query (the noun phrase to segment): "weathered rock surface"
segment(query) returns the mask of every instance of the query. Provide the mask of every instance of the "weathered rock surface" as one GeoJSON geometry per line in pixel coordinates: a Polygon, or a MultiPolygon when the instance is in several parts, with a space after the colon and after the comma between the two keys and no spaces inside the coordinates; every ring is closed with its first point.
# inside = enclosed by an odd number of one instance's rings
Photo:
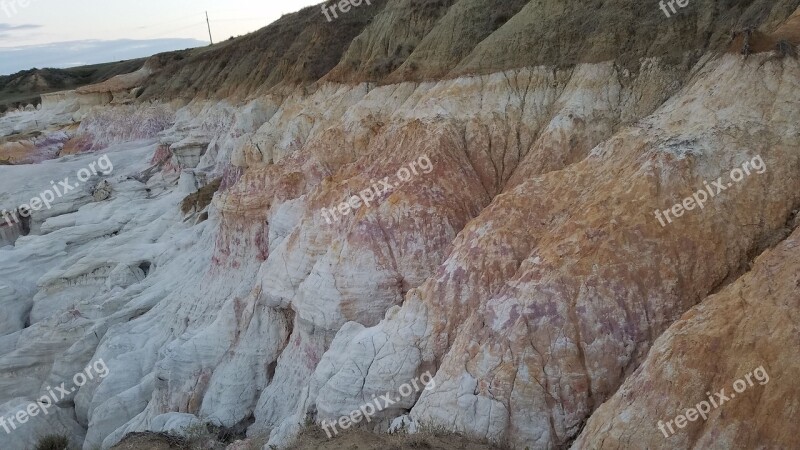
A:
{"type": "MultiPolygon", "coordinates": [[[[258,34],[173,61],[163,56],[153,74],[123,78],[85,93],[107,93],[107,86],[141,84],[148,102],[88,107],[71,143],[78,153],[32,166],[0,166],[1,205],[18,205],[94,160],[101,149],[115,163],[101,202],[93,202],[91,189],[78,190],[32,218],[32,232],[0,250],[0,410],[8,413],[102,357],[110,369],[107,377],[86,383],[59,403],[63,416],[36,418],[14,433],[14,449],[29,446],[56,419],[84,449],[110,448],[132,432],[178,430],[206,423],[241,431],[279,447],[288,447],[307,422],[333,421],[382,395],[395,394],[426,371],[434,375],[435,387],[399,396],[360,427],[380,432],[395,427],[443,429],[518,449],[593,448],[797,447],[798,439],[789,433],[798,396],[790,381],[798,357],[792,308],[796,295],[797,212],[800,207],[800,62],[778,52],[774,40],[795,40],[797,2],[743,2],[726,12],[675,18],[674,25],[637,26],[632,17],[656,15],[641,4],[619,0],[603,6],[601,26],[616,12],[630,19],[612,30],[598,26],[577,37],[596,9],[550,2],[510,2],[488,20],[477,13],[486,1],[420,2],[411,0],[356,8],[337,25],[325,24],[317,7],[284,18],[258,34]],[[707,389],[725,384],[762,363],[773,380],[673,437],[663,438],[654,423],[672,418],[707,389]],[[720,186],[703,204],[661,223],[654,212],[667,210],[721,177],[720,186]],[[744,24],[760,25],[752,55],[737,54],[745,42],[724,43],[723,35],[744,24]],[[316,67],[303,62],[332,48],[326,36],[347,37],[316,67]],[[749,173],[727,186],[731,171],[747,161],[749,173]],[[763,339],[759,318],[777,329],[772,340],[763,339]],[[768,308],[751,305],[762,292],[768,308]],[[784,413],[754,417],[752,409],[784,413]],[[244,61],[254,47],[266,54],[244,61]],[[456,26],[465,17],[476,26],[456,26]]],[[[61,116],[44,109],[3,117],[13,130],[37,116],[56,126],[61,116]]]]}
{"type": "Polygon", "coordinates": [[[790,425],[774,418],[784,416],[789,423],[795,419],[800,393],[793,382],[800,374],[797,352],[800,335],[797,325],[800,278],[798,255],[800,232],[799,228],[789,238],[755,260],[752,270],[733,283],[688,311],[656,340],[648,357],[607,403],[601,406],[588,422],[582,435],[573,448],[756,448],[792,448],[797,446],[797,438],[790,425]],[[697,419],[681,429],[673,424],[674,436],[665,425],[667,437],[658,428],[658,421],[666,422],[707,399],[711,395],[718,407],[712,407],[707,420],[697,419]],[[746,376],[760,367],[766,372],[748,380],[746,376]],[[739,379],[745,380],[746,389],[731,386],[739,379]],[[727,402],[715,394],[724,389],[727,402]]]}

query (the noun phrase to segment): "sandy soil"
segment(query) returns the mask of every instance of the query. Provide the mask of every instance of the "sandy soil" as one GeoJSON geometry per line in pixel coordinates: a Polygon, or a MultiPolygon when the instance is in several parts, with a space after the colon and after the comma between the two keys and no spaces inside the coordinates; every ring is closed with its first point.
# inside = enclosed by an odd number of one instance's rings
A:
{"type": "MultiPolygon", "coordinates": [[[[329,439],[323,431],[318,429],[304,431],[298,441],[290,450],[404,450],[409,449],[432,450],[501,450],[503,447],[472,441],[457,435],[438,435],[422,433],[413,435],[379,435],[364,431],[353,431],[341,434],[329,439]]],[[[131,433],[122,442],[112,448],[112,450],[197,450],[201,448],[224,448],[224,445],[197,445],[196,442],[189,443],[182,439],[159,433],[131,433]]],[[[254,444],[242,443],[227,447],[245,450],[258,450],[262,446],[254,444]]]]}

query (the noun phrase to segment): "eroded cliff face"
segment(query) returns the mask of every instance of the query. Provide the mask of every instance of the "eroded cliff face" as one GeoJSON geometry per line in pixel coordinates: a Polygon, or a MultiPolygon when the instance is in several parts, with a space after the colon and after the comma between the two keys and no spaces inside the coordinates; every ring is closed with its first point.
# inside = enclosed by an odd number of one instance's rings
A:
{"type": "Polygon", "coordinates": [[[648,357],[611,398],[593,414],[575,448],[665,447],[665,441],[675,448],[791,448],[797,445],[794,433],[774,417],[794,417],[797,406],[798,387],[790,385],[800,370],[797,357],[797,307],[800,270],[796,262],[800,231],[796,230],[789,238],[757,258],[750,272],[688,311],[656,340],[648,357]],[[673,419],[692,407],[696,418],[702,410],[707,420],[684,420],[678,425],[673,419]],[[786,388],[773,387],[785,383],[786,388]]]}
{"type": "MultiPolygon", "coordinates": [[[[284,47],[269,43],[263,60],[238,60],[261,34],[173,62],[160,57],[152,72],[115,80],[165,101],[94,107],[70,136],[79,154],[34,166],[0,166],[1,202],[17,205],[105,154],[114,162],[113,172],[92,178],[89,188],[106,179],[114,193],[100,201],[92,189],[78,189],[51,209],[33,214],[35,232],[0,250],[0,371],[0,413],[7,417],[95,361],[106,361],[109,371],[60,399],[52,414],[37,417],[8,435],[10,448],[27,448],[47,429],[65,433],[85,449],[110,448],[130,432],[180,430],[206,423],[239,430],[283,448],[305,427],[337,419],[429,372],[436,387],[397,397],[360,426],[378,432],[432,428],[460,433],[511,448],[607,448],[792,447],[797,372],[796,249],[800,185],[800,62],[778,44],[797,45],[797,2],[736,2],[727,6],[698,1],[691,13],[666,20],[656,6],[621,1],[602,5],[600,17],[651,17],[652,28],[630,20],[614,29],[594,28],[579,38],[595,6],[509,1],[488,19],[478,14],[493,2],[464,0],[454,2],[374,2],[343,21],[336,60],[311,70],[296,55],[316,55],[327,47],[319,39],[334,30],[317,9],[288,16],[262,33],[280,35],[294,55],[272,64],[284,47]],[[717,389],[761,365],[772,379],[667,438],[656,428],[717,389]],[[181,92],[170,76],[192,73],[186,89],[204,88],[193,101],[172,100],[181,92]],[[259,64],[276,68],[239,85],[225,79],[259,64]],[[758,30],[737,35],[728,47],[727,35],[753,25],[758,30]],[[683,200],[706,191],[702,207],[683,200]],[[545,42],[539,53],[522,43],[545,42]]],[[[25,121],[49,116],[31,111],[25,121]]],[[[109,84],[81,92],[107,92],[109,84]]]]}

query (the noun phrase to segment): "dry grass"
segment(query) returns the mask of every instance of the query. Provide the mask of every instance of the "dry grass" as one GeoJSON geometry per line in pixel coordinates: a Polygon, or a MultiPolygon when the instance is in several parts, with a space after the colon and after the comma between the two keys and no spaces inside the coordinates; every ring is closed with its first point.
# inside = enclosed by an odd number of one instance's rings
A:
{"type": "Polygon", "coordinates": [[[47,435],[40,439],[37,444],[34,450],[70,450],[70,445],[68,436],[58,435],[47,435]]]}
{"type": "Polygon", "coordinates": [[[192,450],[185,438],[179,436],[166,433],[145,432],[129,433],[121,442],[111,448],[115,450],[192,450]]]}
{"type": "Polygon", "coordinates": [[[199,212],[206,208],[211,202],[215,193],[219,190],[221,184],[222,178],[218,178],[200,189],[196,192],[187,196],[181,203],[181,210],[184,214],[188,214],[192,212],[199,212]]]}
{"type": "Polygon", "coordinates": [[[439,450],[498,450],[506,448],[444,431],[427,431],[414,434],[378,434],[360,430],[340,431],[338,435],[328,438],[325,432],[316,426],[311,425],[302,432],[297,441],[289,450],[337,450],[341,449],[356,450],[399,450],[416,449],[439,450]]]}
{"type": "Polygon", "coordinates": [[[212,46],[192,50],[180,55],[180,59],[166,61],[163,70],[149,78],[139,100],[201,97],[220,98],[231,96],[243,96],[284,83],[308,84],[317,80],[336,66],[354,38],[358,36],[388,0],[373,0],[371,7],[355,8],[329,23],[323,14],[319,5],[310,6],[292,14],[287,14],[268,26],[250,34],[212,46]]]}

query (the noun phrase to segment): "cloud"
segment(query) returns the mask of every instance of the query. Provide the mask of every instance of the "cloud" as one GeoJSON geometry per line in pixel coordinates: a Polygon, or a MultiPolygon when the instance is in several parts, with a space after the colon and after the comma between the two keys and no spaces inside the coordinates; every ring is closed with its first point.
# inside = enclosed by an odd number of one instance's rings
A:
{"type": "Polygon", "coordinates": [[[41,28],[43,26],[33,24],[13,25],[5,23],[0,23],[0,40],[12,37],[11,33],[14,32],[41,28]]]}
{"type": "Polygon", "coordinates": [[[12,31],[25,30],[41,28],[43,26],[34,24],[13,25],[6,23],[0,23],[0,32],[7,32],[12,31]]]}

